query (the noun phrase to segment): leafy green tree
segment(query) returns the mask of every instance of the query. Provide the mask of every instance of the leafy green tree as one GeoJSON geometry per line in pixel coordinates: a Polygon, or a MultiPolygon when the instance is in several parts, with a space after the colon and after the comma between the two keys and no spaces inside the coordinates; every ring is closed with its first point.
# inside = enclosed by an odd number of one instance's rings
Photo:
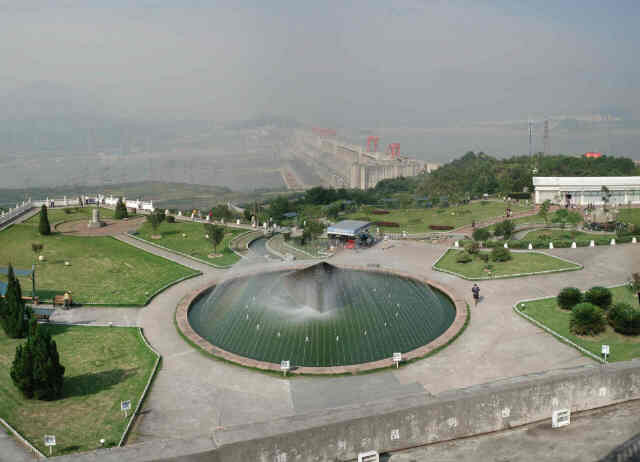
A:
{"type": "Polygon", "coordinates": [[[50,224],[48,218],[47,207],[43,204],[41,207],[39,218],[39,233],[44,236],[51,234],[51,229],[50,224]]]}
{"type": "Polygon", "coordinates": [[[61,365],[56,343],[52,339],[50,333],[44,328],[38,325],[35,319],[30,322],[29,330],[30,334],[26,343],[17,346],[10,373],[13,382],[25,397],[46,400],[53,400],[58,398],[62,395],[63,381],[65,367],[61,365]]]}
{"type": "Polygon", "coordinates": [[[229,219],[233,218],[234,215],[226,204],[219,204],[217,205],[211,209],[211,215],[216,218],[221,219],[229,219]]]}
{"type": "Polygon", "coordinates": [[[551,205],[550,200],[545,200],[541,205],[537,215],[543,219],[547,225],[549,221],[549,213],[550,207],[551,205]]]}
{"type": "Polygon", "coordinates": [[[587,302],[583,302],[573,306],[570,321],[570,330],[574,333],[580,335],[595,335],[605,330],[606,326],[606,322],[604,313],[602,309],[595,305],[587,302]]]}
{"type": "Polygon", "coordinates": [[[0,322],[7,336],[11,338],[23,338],[27,333],[27,319],[29,314],[29,310],[25,306],[22,296],[20,284],[15,275],[12,265],[10,264],[8,268],[8,279],[7,288],[4,301],[4,305],[0,313],[0,322]]]}
{"type": "Polygon", "coordinates": [[[117,202],[115,207],[114,216],[115,219],[121,219],[128,218],[128,212],[126,206],[123,201],[121,196],[117,202]]]}
{"type": "Polygon", "coordinates": [[[475,241],[479,242],[483,242],[489,239],[490,235],[490,232],[485,228],[476,228],[473,232],[472,236],[475,241]]]}
{"type": "Polygon", "coordinates": [[[610,201],[611,196],[611,192],[607,186],[603,185],[601,188],[602,198],[604,211],[607,212],[608,208],[608,205],[610,201]]]}
{"type": "Polygon", "coordinates": [[[223,241],[225,233],[225,229],[224,227],[206,223],[204,226],[208,241],[212,244],[214,248],[214,252],[217,252],[217,246],[223,241]]]}
{"type": "Polygon", "coordinates": [[[37,262],[37,255],[42,251],[44,247],[43,244],[39,243],[32,243],[31,246],[32,251],[34,254],[34,261],[37,262]]]}
{"type": "Polygon", "coordinates": [[[569,310],[579,303],[583,302],[583,296],[580,290],[574,287],[565,287],[560,292],[557,297],[557,304],[563,309],[569,310]]]}
{"type": "Polygon", "coordinates": [[[594,286],[585,292],[584,299],[585,301],[600,307],[604,310],[607,310],[611,306],[612,300],[612,293],[608,288],[599,286],[594,286]]]}
{"type": "Polygon", "coordinates": [[[505,220],[500,222],[495,225],[494,234],[496,236],[503,236],[505,240],[510,239],[515,229],[515,226],[512,220],[505,220]]]}
{"type": "Polygon", "coordinates": [[[563,229],[567,223],[571,224],[575,226],[582,221],[581,215],[577,212],[570,211],[566,209],[558,209],[553,215],[551,219],[551,223],[560,223],[563,229]]]}

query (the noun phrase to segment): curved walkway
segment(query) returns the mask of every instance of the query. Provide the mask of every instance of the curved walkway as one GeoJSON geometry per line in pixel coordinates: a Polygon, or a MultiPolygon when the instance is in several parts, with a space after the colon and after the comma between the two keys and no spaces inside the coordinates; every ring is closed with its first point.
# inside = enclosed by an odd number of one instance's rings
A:
{"type": "MultiPolygon", "coordinates": [[[[192,291],[221,281],[227,273],[173,256],[172,260],[201,270],[203,275],[170,288],[142,310],[140,321],[150,342],[163,356],[163,364],[131,441],[162,439],[210,437],[212,429],[250,422],[264,421],[314,410],[349,405],[425,392],[435,395],[446,391],[514,376],[591,363],[589,359],[540,330],[515,314],[511,308],[517,301],[528,298],[554,296],[563,286],[572,285],[585,289],[594,284],[613,285],[623,283],[632,271],[633,262],[640,262],[640,245],[610,248],[558,249],[548,253],[569,258],[586,266],[584,270],[564,274],[482,282],[482,301],[472,312],[471,323],[464,334],[442,352],[402,368],[362,376],[315,378],[301,377],[284,379],[228,364],[203,355],[185,342],[174,328],[174,312],[181,299],[192,291]]],[[[380,246],[361,251],[343,252],[334,258],[338,263],[364,265],[371,264],[414,274],[450,286],[469,301],[471,283],[443,273],[432,271],[430,267],[447,247],[404,241],[384,251],[380,246]]],[[[134,240],[131,244],[162,256],[167,253],[134,240]]],[[[255,271],[256,265],[244,265],[229,272],[255,271]]]]}

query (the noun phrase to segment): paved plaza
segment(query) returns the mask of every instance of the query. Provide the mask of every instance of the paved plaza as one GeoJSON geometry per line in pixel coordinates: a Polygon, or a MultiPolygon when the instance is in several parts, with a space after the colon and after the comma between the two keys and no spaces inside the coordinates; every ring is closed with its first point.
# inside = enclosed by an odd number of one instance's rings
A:
{"type": "MultiPolygon", "coordinates": [[[[174,314],[179,301],[189,293],[245,272],[287,264],[283,262],[265,262],[264,258],[245,259],[231,270],[219,270],[147,244],[125,235],[118,235],[118,239],[145,250],[201,271],[202,275],[173,286],[159,295],[145,308],[82,308],[56,313],[53,319],[58,322],[141,326],[151,345],[163,356],[162,365],[129,439],[129,443],[175,439],[210,438],[213,430],[253,422],[259,422],[314,411],[426,393],[434,398],[446,391],[517,376],[593,363],[594,362],[513,313],[513,304],[524,299],[554,296],[564,287],[570,285],[585,289],[595,285],[619,285],[627,280],[632,271],[640,271],[640,245],[552,250],[544,252],[583,264],[584,270],[556,274],[479,282],[482,297],[478,306],[471,309],[471,321],[463,335],[441,352],[401,368],[362,375],[333,377],[277,377],[223,362],[204,355],[187,344],[179,335],[174,325],[174,314]]],[[[445,250],[446,246],[410,241],[394,241],[385,250],[380,246],[364,250],[345,250],[329,260],[338,264],[364,266],[371,265],[412,274],[445,285],[471,303],[471,282],[432,269],[433,264],[445,250]]]]}

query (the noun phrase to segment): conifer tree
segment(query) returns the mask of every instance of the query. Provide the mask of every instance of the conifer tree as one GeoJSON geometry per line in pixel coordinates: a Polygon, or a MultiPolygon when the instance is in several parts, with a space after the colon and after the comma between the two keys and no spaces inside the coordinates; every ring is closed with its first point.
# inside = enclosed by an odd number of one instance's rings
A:
{"type": "Polygon", "coordinates": [[[120,219],[127,218],[128,214],[126,206],[123,201],[121,197],[120,197],[117,202],[115,207],[114,216],[115,219],[120,219]]]}
{"type": "Polygon", "coordinates": [[[42,205],[39,218],[39,233],[42,235],[51,235],[51,229],[48,217],[47,209],[46,205],[42,205]]]}
{"type": "Polygon", "coordinates": [[[47,329],[39,326],[34,318],[29,325],[29,336],[25,344],[17,346],[16,352],[10,373],[13,382],[27,398],[33,398],[45,400],[52,400],[60,397],[62,393],[63,381],[65,367],[60,364],[56,343],[52,339],[47,329]]]}
{"type": "Polygon", "coordinates": [[[19,282],[15,276],[12,266],[8,266],[8,280],[7,289],[4,301],[4,305],[0,310],[0,322],[6,334],[11,338],[21,338],[26,336],[27,330],[27,323],[26,319],[28,312],[25,308],[24,302],[22,299],[21,290],[19,282]]]}

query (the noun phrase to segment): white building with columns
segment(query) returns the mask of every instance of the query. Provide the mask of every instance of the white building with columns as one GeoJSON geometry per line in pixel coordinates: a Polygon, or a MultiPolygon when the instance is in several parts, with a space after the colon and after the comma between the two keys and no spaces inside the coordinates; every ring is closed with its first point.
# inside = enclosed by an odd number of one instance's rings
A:
{"type": "Polygon", "coordinates": [[[603,204],[603,196],[602,187],[606,186],[610,193],[609,205],[640,205],[640,175],[632,177],[533,177],[533,183],[535,194],[535,203],[540,204],[547,200],[555,204],[566,204],[582,206],[603,204]]]}

